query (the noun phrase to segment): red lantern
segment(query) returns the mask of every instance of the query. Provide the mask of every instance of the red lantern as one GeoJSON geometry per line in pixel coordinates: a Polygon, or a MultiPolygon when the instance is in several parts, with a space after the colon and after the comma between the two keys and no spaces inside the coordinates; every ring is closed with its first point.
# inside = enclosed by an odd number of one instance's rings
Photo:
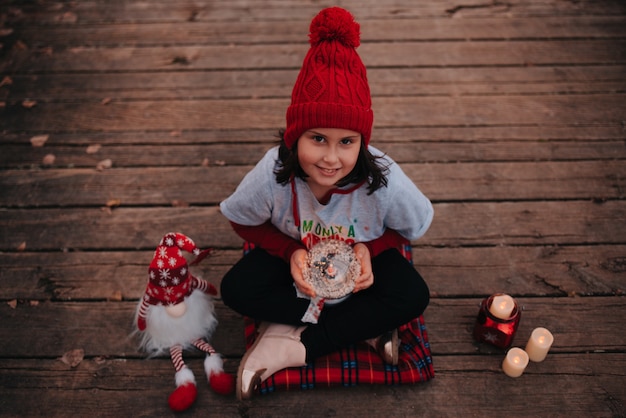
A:
{"type": "Polygon", "coordinates": [[[492,304],[494,300],[503,297],[510,298],[506,295],[498,293],[490,296],[482,301],[481,306],[476,321],[473,334],[475,339],[480,342],[485,342],[500,348],[505,349],[511,346],[521,318],[521,312],[515,300],[511,298],[513,304],[512,309],[508,317],[502,318],[493,314],[492,304]]]}

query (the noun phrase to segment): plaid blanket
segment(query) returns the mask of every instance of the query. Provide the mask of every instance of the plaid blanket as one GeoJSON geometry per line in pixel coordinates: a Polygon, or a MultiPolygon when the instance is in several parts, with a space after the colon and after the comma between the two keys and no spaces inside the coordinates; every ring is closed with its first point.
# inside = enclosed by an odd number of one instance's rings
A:
{"type": "MultiPolygon", "coordinates": [[[[399,361],[397,367],[385,363],[376,351],[364,342],[352,345],[344,349],[319,358],[303,367],[288,368],[277,372],[261,384],[259,390],[262,395],[279,390],[305,390],[317,387],[344,386],[354,386],[366,384],[397,385],[425,382],[435,377],[429,342],[423,315],[398,328],[399,344],[399,361]]],[[[257,323],[253,318],[244,318],[246,345],[247,349],[251,347],[257,336],[257,323]]],[[[411,247],[408,241],[400,250],[407,260],[412,261],[411,247]]],[[[246,253],[252,246],[248,242],[243,246],[246,253]]]]}

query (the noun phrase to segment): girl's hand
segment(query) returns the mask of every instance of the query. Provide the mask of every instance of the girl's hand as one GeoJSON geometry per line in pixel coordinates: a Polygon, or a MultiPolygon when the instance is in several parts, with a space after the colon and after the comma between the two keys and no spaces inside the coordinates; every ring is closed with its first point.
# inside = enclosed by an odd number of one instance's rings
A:
{"type": "Polygon", "coordinates": [[[356,279],[355,286],[353,293],[366,289],[373,285],[374,281],[374,276],[372,270],[371,259],[369,250],[366,245],[361,243],[357,243],[354,247],[355,253],[360,262],[361,266],[361,275],[356,279]]]}
{"type": "Polygon", "coordinates": [[[303,293],[312,298],[316,296],[315,292],[313,288],[309,283],[304,280],[302,272],[307,263],[307,251],[304,249],[297,249],[292,255],[290,259],[290,266],[291,274],[294,280],[295,284],[299,291],[303,293]]]}

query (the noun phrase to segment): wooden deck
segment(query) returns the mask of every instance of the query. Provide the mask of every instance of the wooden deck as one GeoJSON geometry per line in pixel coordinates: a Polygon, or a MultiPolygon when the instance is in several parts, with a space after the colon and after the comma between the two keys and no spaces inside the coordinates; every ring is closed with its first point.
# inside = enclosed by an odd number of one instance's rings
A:
{"type": "MultiPolygon", "coordinates": [[[[202,358],[196,354],[189,362],[199,381],[198,402],[185,416],[511,416],[626,417],[626,4],[620,0],[510,0],[505,2],[481,0],[337,0],[356,15],[362,26],[361,56],[368,67],[375,112],[374,144],[394,157],[434,203],[436,214],[430,232],[413,246],[415,263],[432,289],[432,302],[425,314],[437,378],[423,385],[339,388],[272,394],[245,402],[211,393],[201,378],[202,358]],[[512,379],[501,372],[502,352],[474,343],[471,332],[481,299],[500,290],[512,294],[525,308],[515,344],[523,347],[532,329],[543,325],[554,332],[555,342],[546,362],[530,364],[522,378],[512,379]]],[[[217,0],[4,1],[0,4],[0,415],[8,417],[51,416],[171,416],[165,400],[173,387],[173,369],[168,358],[144,360],[129,335],[135,306],[144,291],[151,254],[164,233],[175,230],[188,234],[201,248],[214,247],[217,253],[194,271],[215,285],[241,254],[241,243],[216,208],[275,139],[276,130],[283,125],[292,85],[308,45],[306,36],[310,19],[331,1],[217,0]],[[74,368],[59,360],[65,353],[84,349],[84,358],[74,368]]],[[[235,371],[244,348],[242,319],[217,301],[220,325],[212,343],[227,357],[226,370],[235,371]]]]}

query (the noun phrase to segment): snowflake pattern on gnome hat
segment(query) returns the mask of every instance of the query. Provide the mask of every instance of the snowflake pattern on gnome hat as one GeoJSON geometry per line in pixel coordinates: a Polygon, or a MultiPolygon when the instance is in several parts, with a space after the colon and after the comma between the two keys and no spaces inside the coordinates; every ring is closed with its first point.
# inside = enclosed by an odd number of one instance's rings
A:
{"type": "Polygon", "coordinates": [[[185,297],[189,296],[192,290],[191,283],[191,275],[189,272],[188,264],[181,250],[184,250],[198,257],[201,253],[192,240],[183,234],[171,232],[165,235],[160,242],[155,252],[154,257],[149,267],[149,281],[144,297],[149,304],[156,305],[175,305],[183,301],[185,297]]]}

